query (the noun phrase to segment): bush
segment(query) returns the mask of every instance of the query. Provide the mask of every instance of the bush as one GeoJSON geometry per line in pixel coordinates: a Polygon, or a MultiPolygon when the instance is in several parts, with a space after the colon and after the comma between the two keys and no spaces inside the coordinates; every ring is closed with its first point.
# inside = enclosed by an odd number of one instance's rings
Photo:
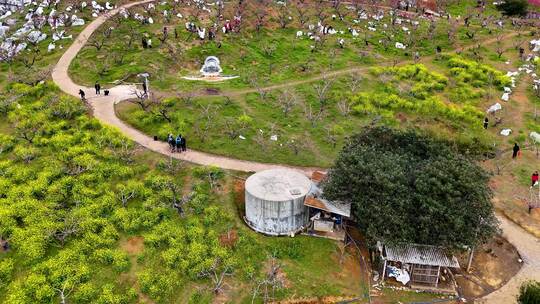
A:
{"type": "Polygon", "coordinates": [[[518,304],[540,304],[540,282],[532,281],[530,282],[524,283],[520,288],[520,293],[518,297],[518,304]]]}
{"type": "Polygon", "coordinates": [[[505,0],[500,4],[496,7],[505,15],[510,16],[522,16],[526,15],[528,9],[528,5],[529,5],[527,0],[505,0]]]}
{"type": "Polygon", "coordinates": [[[472,85],[474,87],[481,87],[487,85],[492,85],[500,89],[506,86],[511,86],[511,79],[501,72],[491,67],[474,61],[468,60],[456,55],[449,55],[444,58],[447,60],[451,73],[457,80],[460,86],[472,85]]]}
{"type": "Polygon", "coordinates": [[[0,261],[0,288],[7,285],[10,281],[11,281],[14,268],[14,264],[13,260],[9,258],[6,258],[0,261]]]}

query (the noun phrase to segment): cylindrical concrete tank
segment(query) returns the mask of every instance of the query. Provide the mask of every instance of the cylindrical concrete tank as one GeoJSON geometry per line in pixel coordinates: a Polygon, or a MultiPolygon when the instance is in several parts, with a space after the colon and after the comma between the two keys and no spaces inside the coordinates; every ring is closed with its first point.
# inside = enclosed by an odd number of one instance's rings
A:
{"type": "Polygon", "coordinates": [[[256,173],[248,178],[245,185],[245,199],[246,221],[249,226],[256,231],[270,235],[289,235],[297,232],[307,225],[308,221],[308,215],[307,208],[304,204],[305,197],[310,191],[312,184],[310,180],[303,174],[291,169],[273,169],[256,173]]]}

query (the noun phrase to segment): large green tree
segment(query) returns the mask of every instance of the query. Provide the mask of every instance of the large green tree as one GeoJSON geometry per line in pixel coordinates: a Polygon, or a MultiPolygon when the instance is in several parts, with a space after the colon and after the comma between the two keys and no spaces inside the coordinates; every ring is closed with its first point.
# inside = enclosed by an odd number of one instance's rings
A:
{"type": "Polygon", "coordinates": [[[462,155],[443,142],[412,131],[400,131],[383,127],[370,128],[352,137],[343,149],[323,186],[326,197],[332,200],[349,201],[353,203],[353,211],[359,226],[370,241],[383,240],[387,242],[409,242],[454,247],[465,245],[474,245],[491,237],[497,230],[497,223],[490,200],[492,193],[488,185],[489,178],[486,172],[473,161],[462,155]]]}
{"type": "Polygon", "coordinates": [[[529,5],[528,0],[505,0],[500,5],[499,3],[498,8],[504,15],[511,16],[523,16],[527,13],[528,5],[529,5]]]}

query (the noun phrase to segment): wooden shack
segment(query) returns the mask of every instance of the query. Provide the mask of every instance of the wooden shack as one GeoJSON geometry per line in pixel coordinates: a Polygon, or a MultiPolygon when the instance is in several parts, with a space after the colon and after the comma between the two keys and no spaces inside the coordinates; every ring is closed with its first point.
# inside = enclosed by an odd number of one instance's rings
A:
{"type": "MultiPolygon", "coordinates": [[[[379,244],[378,246],[383,262],[382,281],[390,277],[390,270],[396,271],[404,276],[408,276],[408,280],[401,280],[402,283],[414,289],[436,289],[440,287],[440,280],[443,272],[460,268],[457,258],[447,253],[445,249],[435,246],[412,244],[403,244],[395,245],[379,244]]],[[[454,288],[450,285],[451,289],[454,288]]]]}
{"type": "Polygon", "coordinates": [[[326,174],[319,172],[314,172],[311,179],[313,183],[311,190],[304,201],[304,205],[308,208],[309,220],[309,224],[307,230],[307,234],[309,235],[344,241],[346,237],[346,233],[344,223],[345,220],[350,219],[351,215],[351,203],[331,201],[325,199],[322,191],[319,187],[319,184],[326,178],[326,174]]]}

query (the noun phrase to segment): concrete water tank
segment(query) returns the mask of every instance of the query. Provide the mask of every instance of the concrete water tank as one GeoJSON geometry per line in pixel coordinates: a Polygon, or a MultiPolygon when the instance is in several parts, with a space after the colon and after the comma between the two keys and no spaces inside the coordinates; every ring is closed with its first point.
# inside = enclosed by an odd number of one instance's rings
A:
{"type": "Polygon", "coordinates": [[[303,174],[297,171],[290,169],[271,169],[254,174],[247,179],[245,186],[245,200],[246,222],[253,230],[270,235],[289,235],[297,232],[307,226],[308,222],[308,213],[304,201],[312,186],[312,182],[303,174]]]}

